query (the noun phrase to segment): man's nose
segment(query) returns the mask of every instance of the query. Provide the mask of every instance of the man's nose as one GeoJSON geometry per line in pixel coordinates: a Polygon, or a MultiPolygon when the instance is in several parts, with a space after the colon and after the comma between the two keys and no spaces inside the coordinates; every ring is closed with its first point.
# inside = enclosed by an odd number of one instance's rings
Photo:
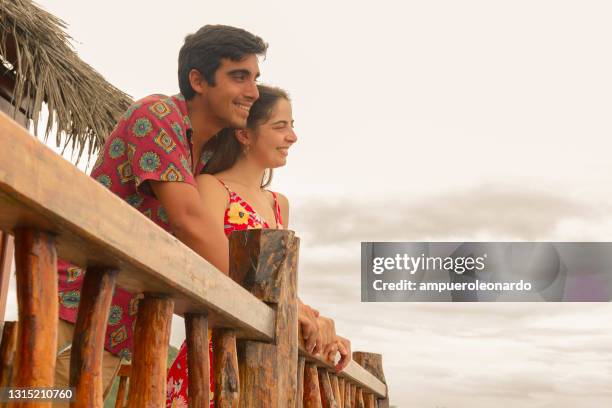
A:
{"type": "Polygon", "coordinates": [[[257,87],[257,83],[254,81],[250,82],[249,81],[249,85],[246,88],[244,96],[249,99],[253,101],[257,100],[259,97],[259,92],[257,87]]]}

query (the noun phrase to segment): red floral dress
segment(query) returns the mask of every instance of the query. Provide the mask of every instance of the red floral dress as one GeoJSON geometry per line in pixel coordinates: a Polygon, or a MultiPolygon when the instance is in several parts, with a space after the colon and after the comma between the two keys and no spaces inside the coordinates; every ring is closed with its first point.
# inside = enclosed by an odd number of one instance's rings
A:
{"type": "MultiPolygon", "coordinates": [[[[229,203],[224,216],[224,230],[227,237],[234,231],[253,229],[270,228],[266,220],[262,217],[252,208],[250,204],[243,199],[220,180],[219,181],[226,188],[229,194],[229,203]]],[[[188,388],[188,380],[187,353],[186,342],[183,342],[178,354],[168,372],[166,408],[188,408],[188,403],[187,394],[188,388]]],[[[211,330],[208,334],[209,340],[210,378],[210,408],[214,408],[214,379],[212,353],[211,330]]],[[[283,229],[281,213],[276,193],[271,192],[274,199],[274,209],[276,228],[283,229]]]]}

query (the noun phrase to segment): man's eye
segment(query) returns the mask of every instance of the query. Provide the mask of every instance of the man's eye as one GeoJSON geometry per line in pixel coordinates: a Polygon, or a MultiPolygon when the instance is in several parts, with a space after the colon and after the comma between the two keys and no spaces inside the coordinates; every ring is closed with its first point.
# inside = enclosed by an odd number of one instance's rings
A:
{"type": "Polygon", "coordinates": [[[240,81],[244,81],[246,79],[246,75],[244,74],[234,74],[233,77],[236,80],[240,81]]]}

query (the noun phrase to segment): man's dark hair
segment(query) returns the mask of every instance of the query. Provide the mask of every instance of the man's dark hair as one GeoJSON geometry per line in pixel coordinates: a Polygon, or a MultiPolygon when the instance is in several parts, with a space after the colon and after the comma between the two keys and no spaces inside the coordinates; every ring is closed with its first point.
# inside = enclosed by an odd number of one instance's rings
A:
{"type": "Polygon", "coordinates": [[[221,58],[227,58],[235,61],[239,61],[249,54],[264,55],[268,46],[261,38],[239,28],[222,25],[206,25],[193,34],[188,35],[179,53],[178,66],[179,87],[182,95],[188,100],[196,95],[189,82],[189,72],[193,69],[197,69],[202,75],[209,85],[214,86],[215,82],[214,76],[221,63],[221,58]]]}

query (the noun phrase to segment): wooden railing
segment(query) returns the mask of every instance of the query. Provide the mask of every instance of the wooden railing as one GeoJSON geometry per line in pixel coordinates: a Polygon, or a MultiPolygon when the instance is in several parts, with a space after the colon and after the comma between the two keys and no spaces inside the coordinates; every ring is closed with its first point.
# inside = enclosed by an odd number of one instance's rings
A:
{"type": "Polygon", "coordinates": [[[175,238],[152,223],[136,210],[47,148],[4,114],[0,114],[0,212],[0,229],[15,234],[16,277],[19,312],[16,341],[13,341],[14,326],[9,325],[1,347],[0,383],[16,387],[50,387],[54,382],[58,312],[56,260],[58,256],[87,268],[75,330],[71,358],[70,384],[77,391],[72,407],[102,407],[101,364],[105,327],[115,284],[133,292],[145,293],[139,307],[135,332],[128,401],[128,407],[163,407],[165,399],[166,361],[172,313],[185,316],[188,350],[190,407],[208,406],[208,327],[213,329],[215,400],[217,407],[360,407],[389,406],[379,354],[355,353],[353,362],[337,376],[328,363],[299,349],[296,297],[298,240],[291,231],[255,230],[232,234],[230,241],[230,277],[223,274],[175,238]]]}

